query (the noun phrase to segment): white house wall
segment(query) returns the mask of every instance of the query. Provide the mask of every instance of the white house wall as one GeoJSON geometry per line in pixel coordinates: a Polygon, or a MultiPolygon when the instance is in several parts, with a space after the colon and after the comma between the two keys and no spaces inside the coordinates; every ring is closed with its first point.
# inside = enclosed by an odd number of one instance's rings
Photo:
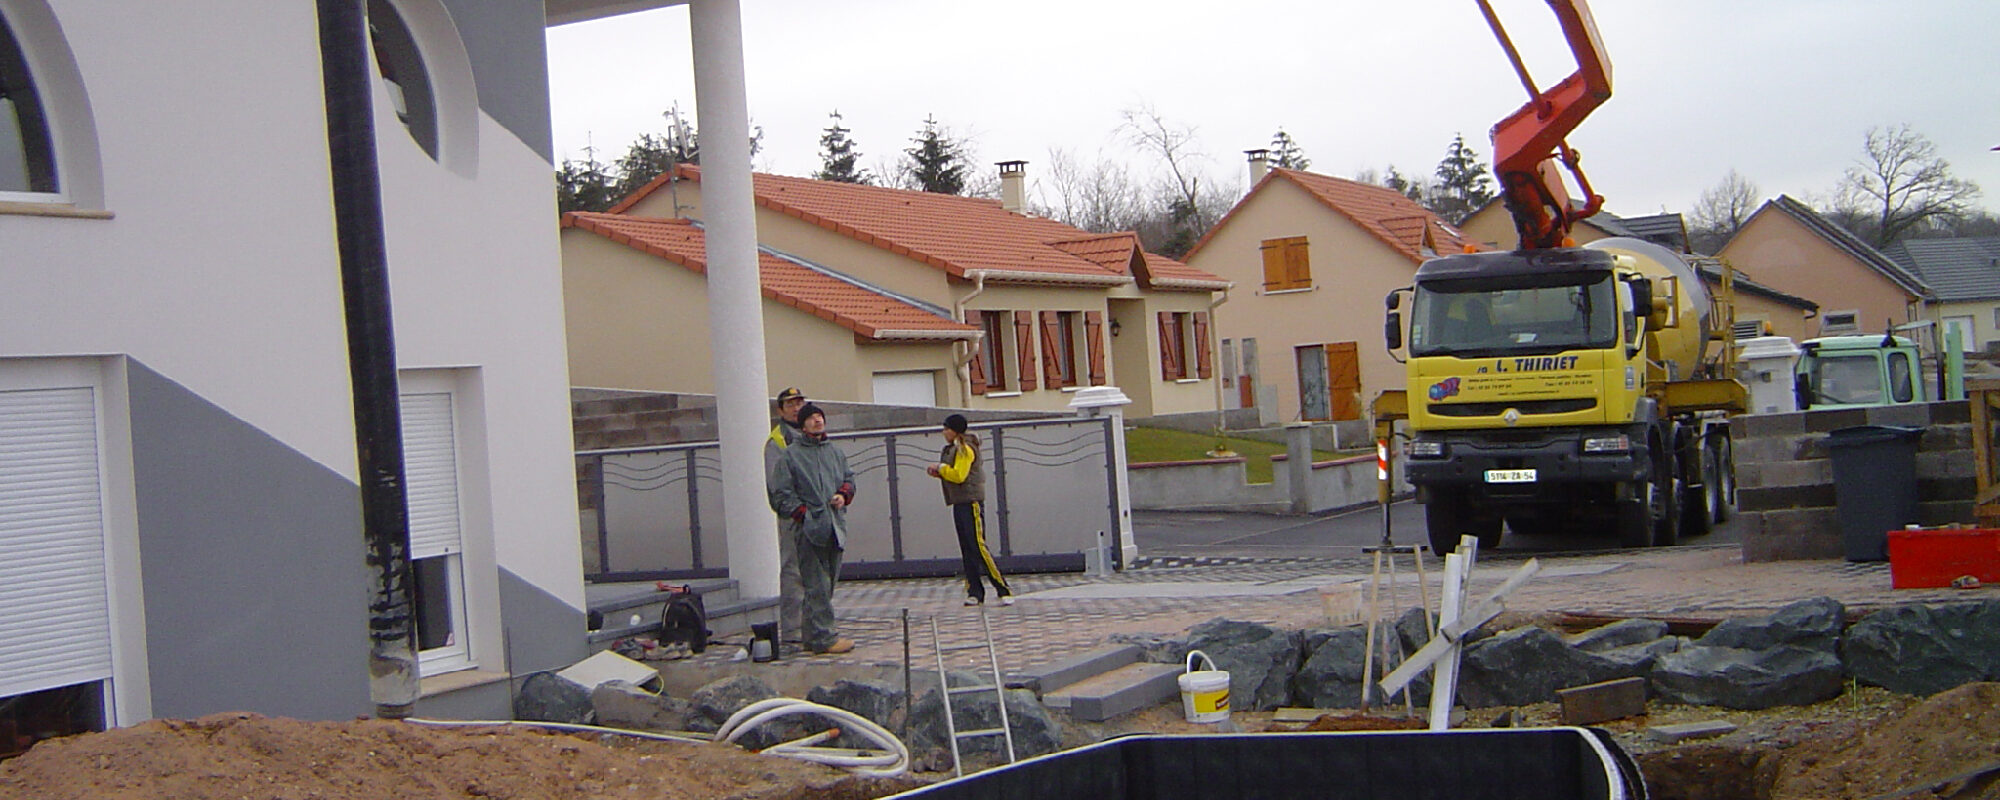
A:
{"type": "MultiPolygon", "coordinates": [[[[102,170],[102,203],[75,196],[81,210],[109,212],[110,219],[0,213],[0,370],[43,356],[111,356],[130,419],[108,427],[107,462],[129,464],[132,513],[109,516],[109,539],[135,539],[143,603],[115,620],[133,634],[118,668],[142,672],[149,694],[118,699],[115,722],[239,709],[315,718],[344,718],[370,710],[366,686],[366,595],[340,268],[336,252],[316,16],[312,4],[161,4],[98,0],[0,0],[10,20],[42,14],[57,22],[87,95],[46,98],[60,125],[67,105],[88,108],[102,170]]],[[[526,674],[582,656],[583,595],[569,435],[561,292],[548,138],[541,7],[536,0],[392,0],[396,5],[433,4],[421,15],[457,21],[472,74],[440,91],[478,89],[472,134],[477,150],[433,163],[378,102],[378,126],[399,367],[450,370],[485,431],[482,459],[485,531],[473,531],[493,568],[468,578],[485,604],[471,626],[481,668],[526,674]]]]}

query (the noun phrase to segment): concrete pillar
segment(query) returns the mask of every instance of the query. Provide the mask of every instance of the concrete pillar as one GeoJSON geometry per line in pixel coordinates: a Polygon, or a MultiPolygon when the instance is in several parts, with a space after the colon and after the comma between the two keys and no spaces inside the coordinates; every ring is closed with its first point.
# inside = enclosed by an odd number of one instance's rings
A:
{"type": "Polygon", "coordinates": [[[1287,473],[1289,482],[1291,509],[1293,513],[1305,514],[1312,512],[1312,424],[1304,422],[1296,422],[1285,425],[1287,453],[1287,473]]]}
{"type": "Polygon", "coordinates": [[[697,127],[702,133],[702,190],[706,232],[707,283],[718,427],[723,473],[723,508],[726,519],[728,572],[746,598],[774,597],[779,593],[777,528],[766,496],[761,447],[769,425],[769,403],[755,225],[740,0],[695,0],[690,6],[697,98],[697,127]]]}

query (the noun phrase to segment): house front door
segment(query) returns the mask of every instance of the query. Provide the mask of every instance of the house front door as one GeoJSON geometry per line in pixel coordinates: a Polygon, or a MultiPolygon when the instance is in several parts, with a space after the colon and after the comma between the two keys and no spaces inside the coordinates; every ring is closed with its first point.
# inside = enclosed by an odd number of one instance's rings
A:
{"type": "Polygon", "coordinates": [[[1323,421],[1332,419],[1328,388],[1328,363],[1325,346],[1319,344],[1296,346],[1295,351],[1300,397],[1300,419],[1307,421],[1323,421]]]}
{"type": "Polygon", "coordinates": [[[1324,344],[1326,359],[1328,400],[1330,411],[1329,418],[1338,421],[1361,419],[1360,382],[1358,352],[1358,343],[1349,341],[1324,344]]]}

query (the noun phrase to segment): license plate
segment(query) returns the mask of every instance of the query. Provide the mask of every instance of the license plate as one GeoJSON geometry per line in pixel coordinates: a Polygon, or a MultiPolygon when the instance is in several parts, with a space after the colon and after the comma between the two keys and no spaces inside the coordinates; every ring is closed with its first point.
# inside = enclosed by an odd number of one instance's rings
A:
{"type": "Polygon", "coordinates": [[[1485,481],[1489,483],[1531,483],[1537,481],[1537,472],[1533,469],[1516,469],[1514,470],[1489,470],[1484,473],[1485,481]]]}

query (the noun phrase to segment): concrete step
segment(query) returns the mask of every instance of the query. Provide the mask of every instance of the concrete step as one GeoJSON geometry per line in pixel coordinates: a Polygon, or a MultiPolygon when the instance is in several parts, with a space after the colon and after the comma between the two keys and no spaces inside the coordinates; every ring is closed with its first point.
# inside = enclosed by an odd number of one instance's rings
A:
{"type": "Polygon", "coordinates": [[[1064,658],[1032,666],[1008,676],[1007,683],[1009,687],[1028,689],[1041,696],[1086,679],[1140,661],[1144,651],[1135,645],[1115,645],[1086,651],[1064,658]]]}
{"type": "Polygon", "coordinates": [[[1156,705],[1178,696],[1178,676],[1184,669],[1178,664],[1133,663],[1081,681],[1043,696],[1043,703],[1049,707],[1066,708],[1076,720],[1092,722],[1105,721],[1127,713],[1156,705]]]}

